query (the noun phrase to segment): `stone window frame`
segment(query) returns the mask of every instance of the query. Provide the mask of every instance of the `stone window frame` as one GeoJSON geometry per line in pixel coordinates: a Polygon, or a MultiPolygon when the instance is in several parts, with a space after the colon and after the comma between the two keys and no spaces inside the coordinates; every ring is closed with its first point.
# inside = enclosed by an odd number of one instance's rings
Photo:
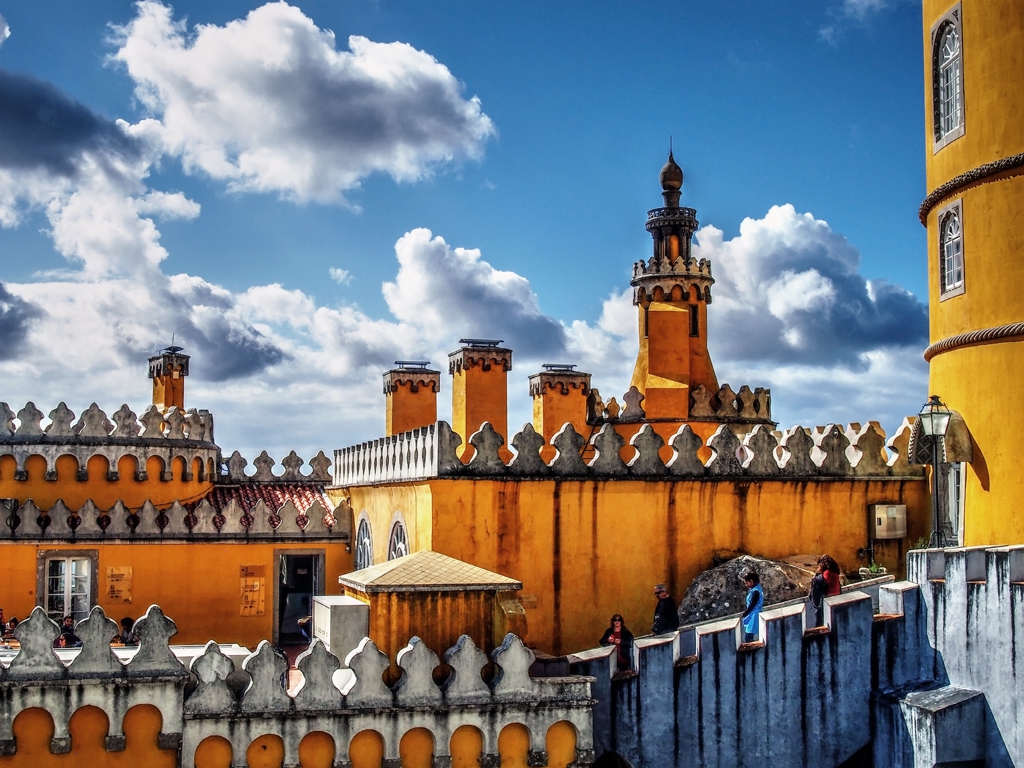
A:
{"type": "Polygon", "coordinates": [[[964,294],[966,289],[966,229],[963,211],[962,198],[958,198],[937,211],[936,217],[938,244],[938,263],[939,297],[940,302],[964,294]],[[957,218],[960,228],[960,246],[961,278],[958,285],[951,288],[946,288],[945,243],[944,238],[945,222],[951,215],[957,218]]]}
{"type": "Polygon", "coordinates": [[[965,134],[966,110],[964,80],[964,42],[961,3],[953,6],[934,23],[931,29],[931,62],[933,155],[965,134]],[[942,133],[941,92],[940,81],[940,46],[944,32],[951,26],[958,40],[959,54],[957,60],[957,97],[960,113],[960,117],[958,125],[946,133],[942,133]]]}
{"type": "Polygon", "coordinates": [[[390,524],[387,551],[387,560],[389,561],[403,555],[393,555],[398,538],[400,533],[402,541],[398,544],[404,544],[405,548],[405,554],[410,554],[411,550],[408,527],[403,515],[400,511],[396,511],[392,517],[390,524]]]}
{"type": "Polygon", "coordinates": [[[372,526],[367,513],[364,509],[360,514],[356,522],[355,533],[353,544],[353,566],[354,570],[362,570],[360,569],[374,565],[373,541],[372,526]],[[360,565],[359,560],[360,556],[361,538],[362,527],[365,523],[368,543],[367,552],[370,562],[360,565]]]}
{"type": "Polygon", "coordinates": [[[44,610],[48,615],[46,602],[47,588],[47,561],[56,558],[73,558],[86,559],[90,560],[91,575],[89,589],[89,611],[98,604],[100,574],[98,549],[38,549],[37,553],[36,568],[36,605],[44,610]]]}

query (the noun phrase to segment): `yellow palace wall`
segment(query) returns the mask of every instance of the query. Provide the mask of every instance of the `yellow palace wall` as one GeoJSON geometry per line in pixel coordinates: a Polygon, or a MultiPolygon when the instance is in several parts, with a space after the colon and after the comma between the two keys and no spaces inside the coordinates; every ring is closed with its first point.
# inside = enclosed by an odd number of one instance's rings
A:
{"type": "MultiPolygon", "coordinates": [[[[930,337],[933,344],[953,336],[1024,321],[1024,261],[1019,256],[1024,250],[1024,170],[1019,165],[1015,170],[957,189],[938,201],[927,217],[930,321],[930,337]],[[939,210],[958,199],[962,206],[964,277],[964,294],[939,300],[939,210]]],[[[1017,512],[1024,485],[1015,454],[1024,423],[1017,400],[1024,369],[1024,340],[1019,338],[986,345],[963,346],[935,355],[930,361],[930,391],[963,416],[972,436],[974,460],[968,467],[964,500],[964,543],[970,545],[1024,542],[1024,524],[1017,512]]],[[[926,175],[928,192],[980,166],[1024,152],[1024,99],[1020,98],[1021,74],[1024,70],[1024,8],[1019,0],[965,0],[961,1],[964,134],[933,153],[931,27],[956,4],[947,0],[923,0],[926,175]]]]}
{"type": "Polygon", "coordinates": [[[353,569],[351,558],[342,544],[186,542],[176,543],[99,543],[87,541],[38,544],[0,543],[0,604],[8,617],[26,618],[37,602],[37,569],[42,551],[60,557],[62,553],[97,552],[98,572],[94,575],[98,605],[115,621],[126,615],[138,619],[151,604],[156,604],[177,624],[178,633],[170,642],[178,644],[206,643],[209,639],[255,648],[260,640],[272,638],[276,589],[274,567],[277,553],[325,553],[325,594],[339,594],[338,576],[353,569]],[[242,566],[262,566],[266,593],[262,615],[242,616],[241,570],[242,566]],[[131,567],[131,603],[107,597],[109,567],[131,567]]]}
{"type": "Polygon", "coordinates": [[[613,612],[621,612],[637,636],[648,632],[654,605],[651,590],[655,583],[668,582],[677,601],[697,574],[712,566],[715,553],[748,553],[773,558],[796,554],[829,552],[849,571],[867,563],[856,552],[867,545],[867,506],[876,503],[908,504],[908,538],[899,542],[876,542],[876,560],[898,574],[908,543],[928,534],[929,502],[925,479],[855,480],[822,480],[589,481],[452,479],[351,489],[355,516],[365,511],[373,533],[375,563],[386,560],[386,530],[397,510],[407,519],[413,549],[429,548],[524,582],[520,600],[525,607],[531,645],[545,651],[563,653],[594,646],[613,612]]]}
{"type": "MultiPolygon", "coordinates": [[[[186,504],[204,497],[213,486],[210,480],[199,481],[201,462],[198,458],[193,461],[191,481],[181,480],[185,459],[177,458],[171,461],[172,481],[161,480],[164,462],[156,457],[150,457],[146,463],[147,479],[143,481],[135,480],[136,460],[129,456],[122,457],[117,464],[118,480],[108,480],[109,463],[104,456],[92,456],[87,463],[88,480],[77,480],[78,460],[69,454],[56,458],[56,479],[46,480],[46,460],[40,455],[28,456],[24,467],[28,475],[26,480],[15,480],[16,459],[10,455],[0,456],[0,498],[13,498],[23,501],[30,499],[43,511],[48,510],[59,498],[72,510],[78,509],[90,498],[100,509],[110,509],[118,499],[128,508],[140,508],[147,499],[158,507],[168,506],[176,500],[186,504]]],[[[212,477],[212,467],[203,477],[212,477]]]]}

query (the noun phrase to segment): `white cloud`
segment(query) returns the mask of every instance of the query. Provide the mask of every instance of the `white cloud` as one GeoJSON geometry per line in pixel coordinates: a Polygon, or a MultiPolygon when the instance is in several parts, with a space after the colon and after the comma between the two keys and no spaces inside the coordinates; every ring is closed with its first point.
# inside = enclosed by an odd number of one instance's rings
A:
{"type": "Polygon", "coordinates": [[[842,8],[842,12],[847,15],[855,18],[862,19],[870,13],[877,12],[887,7],[889,4],[888,0],[843,0],[842,8]]]}
{"type": "Polygon", "coordinates": [[[11,33],[9,25],[4,17],[0,14],[0,47],[4,43],[11,33]]]}
{"type": "Polygon", "coordinates": [[[443,63],[403,42],[377,43],[356,35],[348,38],[348,50],[337,50],[334,32],[321,29],[298,9],[283,2],[269,3],[224,26],[200,25],[189,31],[184,21],[174,21],[171,8],[151,0],[141,1],[136,18],[115,32],[119,48],[112,58],[124,65],[136,84],[136,96],[155,117],[139,129],[160,139],[167,153],[180,156],[187,171],[202,171],[238,190],[278,193],[298,201],[344,202],[344,195],[374,171],[386,172],[399,181],[414,181],[429,175],[437,165],[461,158],[476,158],[495,129],[476,98],[464,98],[461,85],[443,63]]]}
{"type": "Polygon", "coordinates": [[[329,267],[329,274],[331,279],[341,285],[345,285],[351,282],[352,276],[349,270],[333,267],[329,267]]]}

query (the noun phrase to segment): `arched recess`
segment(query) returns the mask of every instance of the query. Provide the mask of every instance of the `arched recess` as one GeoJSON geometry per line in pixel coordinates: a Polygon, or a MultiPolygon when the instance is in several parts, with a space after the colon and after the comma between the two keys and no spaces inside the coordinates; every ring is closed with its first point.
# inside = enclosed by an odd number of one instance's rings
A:
{"type": "Polygon", "coordinates": [[[320,731],[314,731],[305,735],[300,742],[298,751],[299,761],[301,768],[333,768],[336,749],[334,738],[330,734],[320,731]]]}
{"type": "Polygon", "coordinates": [[[412,728],[402,736],[399,746],[399,750],[402,768],[433,768],[434,738],[432,733],[425,728],[412,728]]]}
{"type": "Polygon", "coordinates": [[[501,768],[529,768],[529,755],[531,739],[529,730],[522,723],[510,723],[501,730],[498,740],[498,747],[501,768]]]}
{"type": "Polygon", "coordinates": [[[56,475],[56,479],[61,482],[74,482],[77,478],[78,472],[80,465],[77,457],[71,454],[63,454],[56,457],[54,464],[56,475]]]}
{"type": "Polygon", "coordinates": [[[71,750],[81,765],[100,765],[105,762],[106,740],[109,730],[109,718],[103,710],[96,706],[88,705],[75,710],[69,721],[68,726],[71,742],[71,750]]]}
{"type": "Polygon", "coordinates": [[[29,765],[35,768],[49,768],[60,765],[59,759],[64,756],[51,754],[50,749],[55,730],[52,717],[46,710],[39,708],[28,708],[20,712],[13,720],[12,729],[16,747],[15,755],[0,756],[0,765],[4,768],[29,765]]]}
{"type": "Polygon", "coordinates": [[[131,765],[144,766],[148,768],[177,768],[177,752],[176,748],[160,749],[159,744],[159,737],[162,729],[163,719],[159,709],[153,705],[142,704],[131,707],[124,716],[122,725],[125,741],[124,762],[131,765]]]}
{"type": "Polygon", "coordinates": [[[96,454],[88,458],[86,465],[86,471],[90,480],[94,482],[106,482],[112,468],[112,464],[108,458],[101,454],[96,454]]]}
{"type": "Polygon", "coordinates": [[[186,457],[179,455],[174,457],[171,462],[171,469],[173,478],[177,480],[183,480],[188,472],[189,465],[186,457]]]}
{"type": "Polygon", "coordinates": [[[119,479],[128,480],[135,480],[139,472],[145,469],[145,465],[141,465],[137,457],[129,453],[125,453],[119,458],[116,463],[119,479]]]}
{"type": "Polygon", "coordinates": [[[194,760],[194,768],[232,768],[233,752],[231,744],[226,738],[219,736],[209,736],[202,740],[195,751],[194,760]]]}
{"type": "Polygon", "coordinates": [[[479,729],[471,725],[463,725],[453,733],[449,743],[449,749],[452,759],[452,768],[480,768],[480,759],[483,753],[483,734],[479,729]]]}
{"type": "Polygon", "coordinates": [[[349,760],[353,768],[380,768],[384,755],[384,740],[381,734],[372,730],[366,730],[358,733],[351,741],[349,745],[349,760]]]}
{"type": "Polygon", "coordinates": [[[282,737],[276,734],[265,734],[256,738],[249,746],[246,753],[246,760],[248,768],[282,768],[284,760],[284,743],[282,737]]]}
{"type": "Polygon", "coordinates": [[[553,724],[548,730],[545,741],[548,758],[548,768],[566,768],[571,764],[575,763],[578,735],[575,726],[567,721],[560,721],[553,724]]]}
{"type": "Polygon", "coordinates": [[[672,286],[670,296],[671,300],[676,301],[682,301],[683,299],[684,290],[683,286],[677,284],[672,286]]]}
{"type": "Polygon", "coordinates": [[[160,481],[167,466],[163,458],[156,456],[151,456],[144,462],[149,481],[160,481]]]}

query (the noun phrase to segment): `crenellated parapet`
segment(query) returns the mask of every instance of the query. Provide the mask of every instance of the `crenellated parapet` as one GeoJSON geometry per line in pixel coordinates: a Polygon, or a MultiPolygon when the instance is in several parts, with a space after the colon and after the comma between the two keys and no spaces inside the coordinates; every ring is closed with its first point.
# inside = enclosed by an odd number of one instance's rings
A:
{"type": "Polygon", "coordinates": [[[45,460],[45,480],[57,480],[57,458],[64,456],[74,457],[78,463],[77,480],[89,480],[88,462],[95,456],[105,457],[107,464],[107,480],[118,480],[118,463],[126,456],[134,459],[136,480],[147,480],[147,461],[156,457],[162,463],[161,479],[170,480],[172,462],[179,458],[183,465],[182,480],[213,481],[219,464],[219,449],[214,441],[213,416],[209,411],[192,409],[184,412],[172,406],[165,414],[151,405],[140,418],[125,404],[109,417],[94,403],[78,417],[62,402],[48,414],[49,423],[43,425],[44,414],[30,401],[16,415],[7,404],[0,402],[0,457],[13,456],[15,460],[13,480],[24,481],[30,479],[26,464],[29,457],[38,456],[45,460]]]}
{"type": "MultiPolygon", "coordinates": [[[[753,390],[744,384],[737,393],[726,383],[716,392],[710,392],[700,383],[689,392],[689,412],[685,421],[739,424],[774,424],[771,419],[771,390],[759,387],[753,390]]],[[[640,422],[648,418],[643,406],[645,398],[633,385],[622,397],[624,408],[613,396],[606,404],[595,387],[589,391],[587,424],[640,422]]]]}
{"type": "Polygon", "coordinates": [[[274,473],[276,462],[265,450],[252,461],[256,471],[250,476],[245,470],[249,463],[237,450],[227,460],[227,475],[221,478],[223,482],[235,484],[251,482],[266,483],[299,483],[306,482],[323,484],[331,481],[331,460],[321,451],[308,462],[310,471],[306,473],[302,471],[304,461],[293,449],[281,462],[283,469],[281,474],[274,473]]]}
{"type": "Polygon", "coordinates": [[[43,708],[54,720],[53,752],[69,750],[68,723],[75,710],[84,705],[98,706],[109,718],[108,752],[125,749],[121,728],[125,712],[140,702],[159,706],[163,719],[162,747],[181,746],[181,765],[192,765],[200,743],[215,736],[231,742],[235,756],[244,756],[250,744],[264,733],[276,733],[284,740],[284,765],[299,765],[299,743],[309,732],[329,732],[335,741],[334,765],[350,765],[349,744],[358,733],[372,729],[384,737],[385,765],[399,765],[399,738],[412,728],[427,728],[434,737],[434,765],[450,764],[450,736],[462,725],[473,725],[483,736],[482,765],[498,765],[498,736],[507,723],[522,723],[531,733],[531,764],[547,764],[544,736],[555,723],[568,723],[576,733],[576,765],[585,766],[593,762],[591,679],[584,677],[533,679],[529,673],[535,655],[513,634],[488,656],[465,634],[442,658],[449,671],[439,685],[433,675],[443,661],[416,636],[396,655],[401,677],[390,687],[381,679],[391,660],[367,637],[343,660],[331,654],[317,638],[296,660],[301,681],[288,687],[288,659],[265,640],[242,661],[240,670],[213,640],[184,667],[169,639],[177,629],[154,605],[134,626],[141,639],[138,649],[110,649],[110,639],[119,629],[98,607],[75,628],[84,643],[80,650],[55,652],[51,647],[59,627],[39,608],[17,629],[21,649],[6,666],[0,664],[0,690],[5,706],[0,712],[0,754],[18,754],[11,726],[16,715],[30,707],[43,708]],[[196,688],[187,696],[185,684],[190,674],[196,679],[196,688]],[[494,670],[488,679],[481,674],[490,663],[494,670]]]}
{"type": "Polygon", "coordinates": [[[321,488],[306,485],[253,487],[216,488],[201,501],[184,504],[179,501],[159,506],[148,500],[138,507],[129,507],[119,500],[106,510],[89,501],[73,511],[60,499],[44,512],[30,499],[19,504],[13,499],[0,501],[0,541],[36,542],[40,544],[113,541],[148,542],[213,540],[220,541],[299,541],[348,539],[351,514],[345,502],[335,508],[321,488]]]}
{"type": "Polygon", "coordinates": [[[444,422],[410,432],[336,451],[334,485],[343,486],[409,481],[438,477],[536,477],[706,479],[775,478],[922,478],[924,468],[907,462],[906,451],[911,425],[907,420],[888,442],[878,423],[841,425],[830,424],[812,429],[796,426],[784,432],[773,431],[766,425],[757,425],[740,438],[724,423],[705,442],[686,424],[667,441],[673,455],[666,460],[661,456],[666,442],[646,423],[626,442],[610,423],[602,426],[588,439],[567,423],[548,443],[529,423],[511,439],[512,459],[506,463],[501,457],[505,439],[486,422],[468,439],[475,452],[465,464],[457,456],[462,439],[444,422]],[[555,449],[554,459],[544,461],[540,454],[547,445],[555,449]],[[707,461],[700,458],[705,448],[711,452],[707,461]]]}
{"type": "Polygon", "coordinates": [[[696,290],[696,298],[710,304],[712,299],[711,288],[715,281],[712,275],[710,260],[679,256],[675,261],[664,255],[656,255],[647,260],[641,260],[633,264],[631,284],[634,288],[633,304],[640,304],[644,298],[652,298],[658,289],[666,297],[672,295],[673,288],[680,287],[686,296],[693,286],[696,290]]]}
{"type": "Polygon", "coordinates": [[[495,345],[471,344],[449,354],[449,374],[454,375],[460,372],[478,367],[485,371],[489,370],[493,367],[497,367],[506,372],[512,369],[512,350],[495,345]]]}

